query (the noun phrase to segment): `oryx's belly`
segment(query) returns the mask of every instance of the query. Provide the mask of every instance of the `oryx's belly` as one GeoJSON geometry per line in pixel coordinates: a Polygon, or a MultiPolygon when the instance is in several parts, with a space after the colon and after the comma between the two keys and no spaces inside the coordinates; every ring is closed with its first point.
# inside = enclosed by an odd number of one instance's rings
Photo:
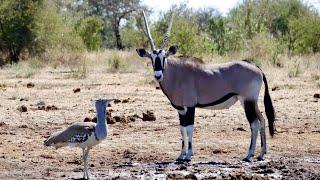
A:
{"type": "Polygon", "coordinates": [[[220,103],[215,105],[210,106],[210,105],[202,107],[201,108],[207,109],[218,110],[222,109],[226,109],[230,107],[236,103],[238,99],[237,96],[233,96],[229,98],[223,102],[220,103]]]}

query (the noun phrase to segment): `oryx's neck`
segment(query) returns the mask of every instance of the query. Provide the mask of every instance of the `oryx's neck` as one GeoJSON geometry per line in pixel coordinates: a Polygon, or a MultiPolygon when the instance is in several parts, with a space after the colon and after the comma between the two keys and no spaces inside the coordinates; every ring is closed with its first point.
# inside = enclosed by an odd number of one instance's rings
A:
{"type": "Polygon", "coordinates": [[[97,122],[95,130],[96,136],[99,140],[101,140],[105,138],[106,138],[108,129],[106,122],[106,107],[104,106],[98,106],[96,107],[97,115],[97,122]]]}
{"type": "Polygon", "coordinates": [[[179,79],[179,75],[177,74],[179,70],[178,70],[176,62],[168,59],[166,63],[166,67],[163,72],[163,80],[160,82],[159,83],[163,92],[167,97],[170,101],[171,103],[175,103],[173,95],[176,87],[177,87],[177,84],[181,83],[179,79]]]}

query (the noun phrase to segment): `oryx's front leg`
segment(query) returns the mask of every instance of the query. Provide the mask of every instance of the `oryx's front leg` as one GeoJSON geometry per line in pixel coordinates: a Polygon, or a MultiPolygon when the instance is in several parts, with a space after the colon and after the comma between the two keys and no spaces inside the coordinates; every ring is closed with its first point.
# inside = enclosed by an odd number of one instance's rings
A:
{"type": "Polygon", "coordinates": [[[182,160],[189,161],[191,160],[191,156],[193,155],[192,145],[193,131],[194,127],[194,123],[195,107],[184,107],[184,110],[180,110],[178,111],[179,115],[180,125],[180,129],[182,137],[182,149],[180,154],[177,160],[180,161],[182,160]]]}

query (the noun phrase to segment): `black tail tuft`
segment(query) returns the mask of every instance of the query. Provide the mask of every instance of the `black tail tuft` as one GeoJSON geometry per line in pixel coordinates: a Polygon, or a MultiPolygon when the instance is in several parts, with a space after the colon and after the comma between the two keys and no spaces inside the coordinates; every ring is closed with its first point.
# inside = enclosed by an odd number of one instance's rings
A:
{"type": "Polygon", "coordinates": [[[275,132],[275,128],[274,124],[275,120],[275,114],[274,109],[271,98],[269,92],[268,87],[267,80],[264,74],[263,75],[263,81],[265,85],[265,89],[264,102],[266,115],[268,120],[269,128],[269,132],[272,138],[275,132]]]}

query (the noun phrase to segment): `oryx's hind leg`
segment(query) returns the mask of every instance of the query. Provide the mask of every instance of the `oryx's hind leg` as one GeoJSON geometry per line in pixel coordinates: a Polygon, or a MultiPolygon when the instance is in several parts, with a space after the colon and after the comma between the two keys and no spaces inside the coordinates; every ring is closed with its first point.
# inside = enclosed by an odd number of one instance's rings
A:
{"type": "Polygon", "coordinates": [[[190,161],[193,154],[192,145],[193,132],[194,128],[194,123],[195,107],[185,107],[184,110],[182,110],[178,111],[179,115],[180,125],[180,129],[182,137],[182,149],[177,161],[190,161]]]}
{"type": "Polygon", "coordinates": [[[243,161],[250,162],[251,157],[253,157],[256,146],[256,142],[258,133],[260,126],[260,124],[258,116],[256,112],[256,101],[249,100],[245,100],[243,103],[245,111],[246,116],[250,124],[251,132],[251,140],[250,145],[247,156],[243,159],[243,161]]]}
{"type": "Polygon", "coordinates": [[[259,109],[257,103],[256,105],[256,113],[260,121],[260,128],[261,144],[261,150],[260,155],[256,158],[260,161],[263,160],[263,156],[267,153],[267,144],[266,139],[265,124],[265,120],[259,109]]]}

